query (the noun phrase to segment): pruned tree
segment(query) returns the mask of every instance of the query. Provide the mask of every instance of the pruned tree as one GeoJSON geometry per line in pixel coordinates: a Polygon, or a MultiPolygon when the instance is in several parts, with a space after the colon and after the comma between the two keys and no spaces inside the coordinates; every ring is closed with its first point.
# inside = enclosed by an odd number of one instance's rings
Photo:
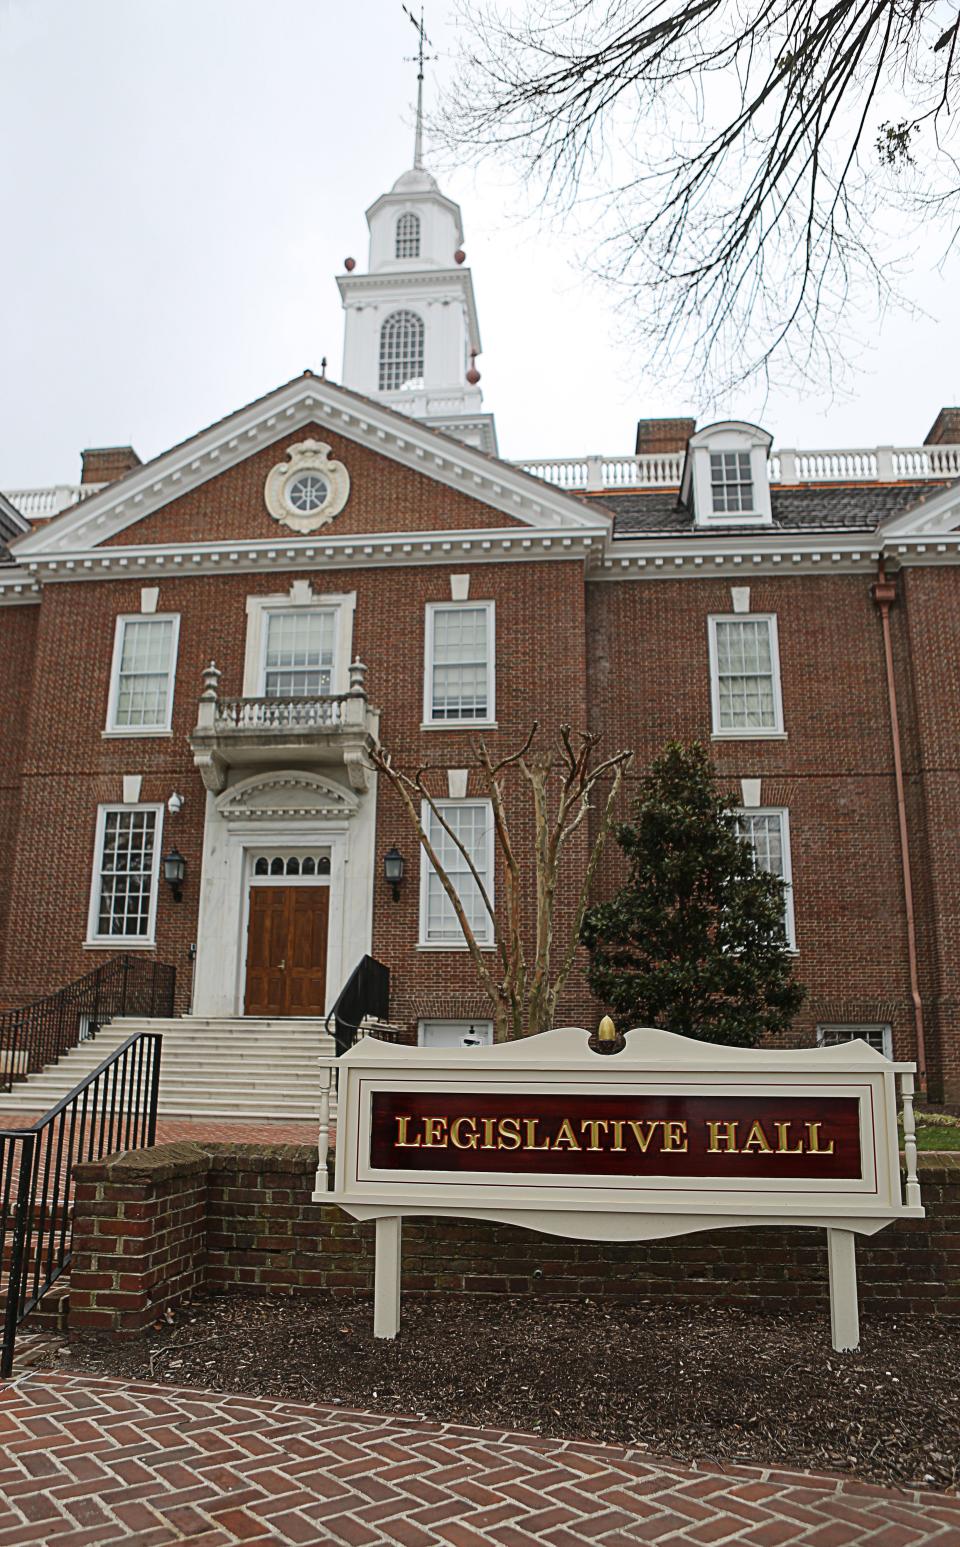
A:
{"type": "Polygon", "coordinates": [[[960,28],[956,0],[520,0],[505,12],[495,0],[459,0],[462,66],[437,115],[436,132],[455,153],[512,155],[565,217],[578,202],[599,237],[593,266],[614,285],[627,316],[648,345],[648,359],[683,375],[693,362],[704,401],[756,374],[791,366],[809,380],[834,374],[857,313],[894,295],[896,263],[910,253],[916,233],[940,216],[952,241],[960,202],[956,109],[960,101],[960,28]]]}
{"type": "Polygon", "coordinates": [[[803,1002],[804,990],[795,980],[784,925],[785,883],[778,877],[757,867],[750,844],[740,836],[735,801],[715,789],[713,768],[702,745],[669,744],[642,781],[630,821],[616,825],[616,837],[630,867],[627,882],[611,900],[595,905],[585,914],[582,935],[592,957],[587,977],[592,989],[625,1025],[649,1025],[710,1042],[752,1047],[766,1034],[785,1032],[803,1002]]]}
{"type": "Polygon", "coordinates": [[[555,744],[538,749],[536,722],[521,747],[495,759],[482,739],[472,746],[473,765],[490,805],[503,903],[497,909],[471,852],[446,817],[429,785],[430,767],[420,767],[412,775],[396,766],[389,751],[379,745],[370,759],[402,801],[423,853],[433,868],[452,907],[483,990],[490,1004],[496,1041],[537,1033],[553,1026],[558,1002],[573,967],[592,883],[611,826],[620,786],[633,754],[625,750],[596,761],[599,734],[561,728],[555,744]],[[484,952],[455,885],[421,816],[423,802],[466,866],[490,922],[494,951],[484,952]],[[524,851],[517,836],[519,809],[507,798],[506,779],[517,775],[528,800],[533,832],[532,851],[524,851]],[[574,906],[558,935],[558,888],[569,871],[574,906]],[[579,833],[581,840],[575,857],[570,841],[579,833]],[[588,820],[594,809],[598,813],[591,833],[588,820]],[[532,899],[532,928],[527,901],[532,899]]]}

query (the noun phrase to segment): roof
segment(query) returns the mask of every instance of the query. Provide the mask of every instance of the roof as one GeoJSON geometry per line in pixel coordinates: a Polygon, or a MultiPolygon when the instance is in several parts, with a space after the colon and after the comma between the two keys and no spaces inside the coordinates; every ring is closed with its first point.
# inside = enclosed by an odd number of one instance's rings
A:
{"type": "MultiPolygon", "coordinates": [[[[906,513],[951,489],[960,488],[960,481],[946,482],[941,480],[920,483],[807,485],[802,487],[771,487],[772,529],[786,532],[815,531],[872,532],[892,518],[906,513]]],[[[598,503],[614,515],[614,538],[626,538],[695,532],[693,513],[680,503],[678,489],[651,489],[588,496],[588,503],[598,503]]],[[[756,532],[756,526],[724,526],[721,531],[732,536],[756,532]]]]}

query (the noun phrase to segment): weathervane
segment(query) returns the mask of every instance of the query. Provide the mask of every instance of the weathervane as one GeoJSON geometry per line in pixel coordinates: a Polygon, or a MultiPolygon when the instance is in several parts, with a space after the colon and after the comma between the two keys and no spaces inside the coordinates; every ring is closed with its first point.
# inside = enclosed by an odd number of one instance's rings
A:
{"type": "Polygon", "coordinates": [[[407,62],[418,62],[418,86],[415,143],[414,168],[421,171],[423,167],[422,153],[423,131],[423,85],[425,60],[434,59],[438,56],[425,55],[424,51],[425,45],[432,48],[432,42],[425,33],[424,22],[424,10],[422,4],[419,22],[405,3],[401,0],[402,9],[418,32],[418,54],[414,56],[405,56],[407,62]]]}

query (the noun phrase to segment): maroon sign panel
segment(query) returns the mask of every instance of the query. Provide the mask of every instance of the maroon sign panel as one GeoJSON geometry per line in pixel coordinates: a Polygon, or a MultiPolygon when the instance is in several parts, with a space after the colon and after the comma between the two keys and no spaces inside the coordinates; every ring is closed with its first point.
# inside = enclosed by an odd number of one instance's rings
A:
{"type": "Polygon", "coordinates": [[[861,1180],[859,1097],[668,1095],[603,1096],[550,1094],[372,1092],[370,1164],[382,1170],[550,1174],[570,1176],[614,1176],[675,1175],[679,1177],[861,1180]]]}

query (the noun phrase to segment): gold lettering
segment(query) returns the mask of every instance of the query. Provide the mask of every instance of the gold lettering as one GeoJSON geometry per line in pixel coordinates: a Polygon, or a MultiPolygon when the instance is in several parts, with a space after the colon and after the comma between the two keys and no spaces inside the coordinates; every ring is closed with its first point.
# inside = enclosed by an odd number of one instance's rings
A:
{"type": "Polygon", "coordinates": [[[660,1125],[660,1121],[649,1121],[645,1123],[630,1120],[629,1125],[641,1153],[646,1153],[657,1129],[660,1125]]]}
{"type": "Polygon", "coordinates": [[[820,1144],[820,1136],[819,1131],[822,1125],[820,1121],[816,1122],[807,1122],[805,1126],[808,1134],[808,1152],[812,1154],[819,1154],[832,1155],[835,1151],[835,1145],[832,1139],[827,1148],[822,1148],[820,1144]]]}
{"type": "Polygon", "coordinates": [[[801,1154],[805,1151],[802,1139],[793,1148],[789,1144],[791,1122],[778,1122],[775,1125],[778,1137],[777,1152],[785,1154],[801,1154]]]}
{"type": "Polygon", "coordinates": [[[537,1151],[551,1149],[549,1136],[540,1144],[534,1143],[539,1119],[527,1117],[524,1121],[526,1132],[524,1148],[537,1151]]]}
{"type": "Polygon", "coordinates": [[[450,1140],[453,1146],[462,1149],[477,1149],[478,1136],[475,1118],[468,1116],[461,1116],[454,1120],[450,1128],[450,1140]],[[461,1132],[466,1125],[467,1133],[465,1138],[461,1138],[461,1132]]]}
{"type": "Polygon", "coordinates": [[[737,1142],[738,1132],[738,1122],[728,1122],[708,1120],[707,1125],[709,1132],[708,1153],[719,1153],[723,1147],[728,1153],[735,1154],[740,1152],[737,1142]]]}
{"type": "Polygon", "coordinates": [[[497,1146],[494,1140],[494,1135],[496,1123],[496,1119],[492,1117],[486,1117],[481,1119],[481,1123],[483,1134],[483,1138],[479,1147],[482,1149],[496,1149],[497,1146]]]}
{"type": "Polygon", "coordinates": [[[570,1120],[566,1117],[562,1122],[553,1142],[553,1148],[556,1149],[563,1145],[569,1149],[579,1150],[581,1146],[574,1134],[570,1120]]]}
{"type": "Polygon", "coordinates": [[[623,1141],[624,1120],[610,1120],[609,1126],[613,1131],[614,1137],[614,1141],[611,1148],[614,1152],[623,1152],[625,1148],[623,1141]]]}
{"type": "Polygon", "coordinates": [[[590,1141],[586,1147],[588,1151],[598,1151],[602,1149],[599,1139],[600,1130],[606,1132],[609,1126],[608,1120],[582,1120],[581,1125],[581,1132],[586,1131],[590,1141]]]}
{"type": "Polygon", "coordinates": [[[520,1119],[515,1117],[505,1117],[500,1120],[499,1127],[499,1142],[498,1147],[507,1150],[515,1150],[521,1147],[520,1119]]]}
{"type": "Polygon", "coordinates": [[[687,1127],[687,1120],[672,1120],[664,1123],[664,1136],[662,1148],[665,1153],[684,1153],[688,1152],[687,1127]]]}
{"type": "Polygon", "coordinates": [[[448,1118],[442,1117],[427,1117],[423,1118],[424,1132],[424,1147],[447,1147],[448,1141],[447,1126],[448,1118]]]}
{"type": "Polygon", "coordinates": [[[396,1141],[397,1147],[420,1147],[423,1139],[418,1135],[416,1139],[412,1140],[408,1138],[408,1128],[412,1118],[408,1115],[396,1118],[398,1132],[396,1141]]]}
{"type": "Polygon", "coordinates": [[[772,1146],[764,1130],[761,1122],[758,1120],[753,1122],[742,1147],[744,1154],[754,1149],[768,1153],[772,1152],[772,1146]]]}

